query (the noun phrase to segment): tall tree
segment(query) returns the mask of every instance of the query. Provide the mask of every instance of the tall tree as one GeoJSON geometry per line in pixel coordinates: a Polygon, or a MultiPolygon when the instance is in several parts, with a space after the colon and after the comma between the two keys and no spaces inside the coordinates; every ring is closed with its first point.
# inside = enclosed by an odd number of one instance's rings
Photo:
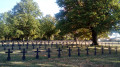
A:
{"type": "Polygon", "coordinates": [[[66,33],[77,31],[79,29],[88,29],[90,32],[92,37],[92,41],[94,45],[98,45],[97,40],[97,36],[103,33],[104,32],[110,31],[113,25],[115,25],[119,19],[119,16],[120,12],[119,14],[120,7],[119,0],[57,0],[57,4],[63,9],[57,14],[56,13],[56,17],[59,21],[58,25],[60,29],[66,33]]]}
{"type": "Polygon", "coordinates": [[[54,17],[50,16],[51,15],[47,15],[41,19],[40,24],[40,29],[43,37],[44,37],[49,40],[51,39],[49,38],[53,35],[57,35],[59,32],[60,31],[56,29],[56,24],[57,22],[54,17]]]}
{"type": "Polygon", "coordinates": [[[13,21],[14,19],[14,24],[13,24],[16,29],[15,31],[15,35],[18,37],[26,38],[27,39],[31,38],[31,39],[39,37],[36,35],[40,34],[38,33],[39,29],[38,27],[39,25],[39,21],[38,20],[42,15],[42,14],[39,9],[38,4],[32,0],[20,0],[22,1],[16,4],[18,5],[15,5],[13,9],[12,8],[12,12],[14,17],[13,21]]]}
{"type": "Polygon", "coordinates": [[[11,23],[11,19],[10,14],[11,16],[11,11],[7,11],[9,12],[1,13],[0,15],[0,19],[1,25],[0,23],[1,33],[1,37],[2,35],[5,39],[5,41],[8,37],[8,39],[12,37],[13,33],[13,27],[11,23]]]}

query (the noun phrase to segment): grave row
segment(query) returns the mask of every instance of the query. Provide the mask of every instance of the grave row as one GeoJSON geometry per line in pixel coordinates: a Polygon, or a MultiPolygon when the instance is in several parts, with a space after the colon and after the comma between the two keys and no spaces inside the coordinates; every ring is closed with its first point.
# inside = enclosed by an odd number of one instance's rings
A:
{"type": "MultiPolygon", "coordinates": [[[[8,48],[8,52],[4,52],[8,54],[7,59],[9,62],[11,59],[11,58],[10,54],[14,52],[12,51],[9,49],[8,48]]],[[[22,59],[23,60],[27,59],[26,58],[26,56],[25,56],[27,52],[26,48],[25,50],[24,48],[20,53],[22,53],[23,54],[22,59]]],[[[38,47],[36,51],[33,52],[36,52],[36,59],[39,59],[39,52],[42,52],[38,50],[40,49],[38,47]]],[[[51,52],[52,52],[49,47],[46,51],[48,54],[48,58],[52,57],[51,56],[51,52]]],[[[57,52],[58,50],[58,58],[62,57],[61,56],[61,52],[63,50],[60,48],[58,48],[57,52]]],[[[71,52],[72,50],[69,46],[68,52],[68,56],[71,57],[72,53],[71,52]]],[[[81,54],[81,50],[78,46],[77,53],[79,57],[81,54]]],[[[88,46],[85,50],[86,50],[86,55],[89,56],[89,50],[90,50],[88,46]]],[[[97,49],[98,48],[94,47],[94,54],[96,57],[97,53],[97,49]]],[[[104,52],[104,47],[102,45],[101,49],[101,53],[103,56],[104,52]]],[[[111,53],[111,47],[109,45],[108,49],[110,55],[111,53]]],[[[117,47],[115,47],[115,51],[116,55],[118,52],[117,51],[117,47]]]]}
{"type": "MultiPolygon", "coordinates": [[[[55,44],[67,45],[71,45],[69,44],[74,45],[79,45],[77,44],[81,45],[81,48],[84,44],[86,46],[90,46],[91,42],[92,41],[83,42],[85,41],[77,41],[79,42],[71,41],[12,41],[8,42],[10,41],[7,42],[1,41],[2,46],[5,45],[13,45],[17,44],[23,46],[26,44],[28,45],[29,44],[37,44],[35,45],[40,44],[45,44],[49,45],[52,44],[50,45],[55,44]]],[[[100,45],[105,45],[103,46],[112,45],[113,47],[114,44],[118,45],[120,43],[118,42],[99,42],[100,45]]]]}
{"type": "MultiPolygon", "coordinates": [[[[27,48],[28,50],[31,45],[34,50],[35,48],[35,46],[39,46],[40,49],[42,45],[43,45],[45,49],[46,49],[48,45],[51,45],[49,44],[45,44],[47,43],[41,44],[42,43],[37,44],[39,43],[34,43],[32,42],[31,44],[27,42],[27,44],[22,43],[24,44],[19,44],[19,43],[18,41],[18,45],[15,45],[14,42],[10,45],[11,44],[6,44],[2,43],[2,46],[5,51],[7,49],[5,48],[11,47],[11,48],[13,51],[15,46],[18,46],[18,48],[20,51],[22,46],[26,46],[26,50],[27,48]]],[[[52,49],[53,45],[55,45],[57,49],[60,45],[61,45],[63,49],[64,45],[64,44],[57,44],[59,43],[53,44],[52,42],[51,47],[52,49]]],[[[65,46],[68,48],[69,46],[73,46],[72,47],[76,44],[68,44],[70,45],[66,44],[65,46]]],[[[75,45],[78,46],[78,44],[75,45]]]]}
{"type": "MultiPolygon", "coordinates": [[[[45,49],[47,48],[47,45],[51,45],[51,49],[54,44],[55,46],[56,44],[56,48],[58,48],[58,45],[62,45],[62,48],[64,44],[67,48],[70,46],[74,47],[73,46],[79,47],[78,46],[78,44],[74,44],[73,42],[68,43],[67,41],[65,45],[64,42],[58,42],[60,43],[56,42],[55,44],[52,42],[50,44],[49,40],[48,43],[44,42],[42,44],[42,41],[40,42],[37,41],[35,42],[32,41],[30,44],[28,40],[25,44],[24,40],[21,45],[20,41],[19,43],[18,41],[17,44],[20,51],[21,47],[22,46],[26,46],[26,49],[28,49],[31,44],[34,50],[35,48],[36,47],[34,46],[39,45],[39,49],[41,45],[44,45],[45,49]]],[[[3,42],[2,43],[3,48],[4,46],[4,50],[6,50],[7,47],[11,46],[11,49],[14,50],[14,46],[16,46],[13,40],[12,44],[8,43],[7,44],[3,42]]],[[[84,45],[81,44],[80,46],[82,47],[84,45]]],[[[111,44],[109,43],[108,43],[109,45],[111,44]]],[[[106,47],[106,42],[105,45],[106,47]]],[[[101,44],[103,44],[102,42],[101,44]]],[[[86,45],[85,44],[85,46],[86,46],[86,45]]],[[[89,45],[88,44],[88,46],[89,46],[89,45]]]]}

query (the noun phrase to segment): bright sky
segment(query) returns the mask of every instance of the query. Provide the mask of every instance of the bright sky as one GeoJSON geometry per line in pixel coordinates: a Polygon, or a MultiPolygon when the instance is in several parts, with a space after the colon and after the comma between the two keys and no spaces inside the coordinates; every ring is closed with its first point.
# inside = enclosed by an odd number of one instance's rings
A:
{"type": "MultiPolygon", "coordinates": [[[[39,6],[41,11],[44,15],[44,16],[48,14],[52,15],[53,17],[54,15],[55,14],[59,12],[59,8],[57,4],[56,5],[56,0],[33,0],[38,3],[39,6]]],[[[21,0],[0,0],[0,13],[6,12],[12,9],[16,4],[17,3],[21,2],[19,1],[21,0]]]]}

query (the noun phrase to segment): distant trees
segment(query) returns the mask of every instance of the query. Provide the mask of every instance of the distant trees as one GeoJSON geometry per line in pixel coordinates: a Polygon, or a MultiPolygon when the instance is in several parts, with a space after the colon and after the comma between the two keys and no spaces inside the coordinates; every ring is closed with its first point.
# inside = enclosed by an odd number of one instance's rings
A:
{"type": "Polygon", "coordinates": [[[26,40],[39,38],[38,39],[45,37],[48,37],[45,39],[50,39],[51,36],[55,34],[56,34],[57,31],[55,26],[57,22],[56,22],[55,18],[54,18],[50,16],[43,17],[41,12],[40,11],[37,3],[32,0],[22,0],[18,3],[17,3],[11,11],[3,13],[0,14],[0,36],[1,38],[5,38],[5,40],[8,39],[17,39],[26,40]]]}
{"type": "Polygon", "coordinates": [[[12,34],[13,30],[13,25],[12,27],[11,22],[9,16],[10,18],[10,12],[4,12],[6,13],[1,13],[0,16],[0,29],[1,33],[0,34],[1,36],[0,37],[3,38],[4,36],[5,40],[8,39],[8,41],[11,36],[12,38],[13,32],[12,34]]]}
{"type": "Polygon", "coordinates": [[[56,22],[55,18],[54,18],[49,15],[47,15],[41,19],[40,22],[40,27],[41,25],[40,29],[43,37],[49,40],[51,39],[49,38],[53,35],[56,35],[60,32],[58,31],[60,30],[56,29],[56,25],[57,21],[56,22]]]}

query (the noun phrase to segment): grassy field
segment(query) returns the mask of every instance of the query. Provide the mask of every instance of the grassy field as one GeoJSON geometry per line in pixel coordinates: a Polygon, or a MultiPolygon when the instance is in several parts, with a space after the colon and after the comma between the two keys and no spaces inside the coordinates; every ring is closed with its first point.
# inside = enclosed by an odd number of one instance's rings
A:
{"type": "MultiPolygon", "coordinates": [[[[7,61],[6,58],[7,58],[7,54],[5,52],[8,50],[3,50],[3,48],[0,44],[0,67],[119,67],[120,65],[120,48],[118,45],[118,54],[115,53],[115,46],[111,46],[112,49],[110,50],[112,51],[110,55],[108,49],[108,46],[104,47],[104,55],[101,55],[101,46],[97,46],[97,54],[95,57],[94,52],[94,46],[90,46],[89,49],[89,56],[86,55],[86,49],[85,51],[86,47],[85,46],[81,47],[80,47],[81,45],[78,45],[78,48],[79,46],[81,50],[80,53],[82,54],[79,56],[77,56],[77,49],[79,49],[75,46],[74,45],[72,49],[71,45],[68,46],[71,47],[72,50],[71,53],[71,57],[68,57],[68,49],[65,44],[64,46],[63,46],[61,54],[61,58],[56,57],[58,56],[58,48],[56,48],[56,45],[53,45],[52,49],[50,44],[49,46],[48,44],[47,48],[51,48],[51,58],[47,58],[47,53],[45,48],[43,44],[39,50],[42,51],[39,54],[39,59],[37,59],[35,58],[36,54],[34,51],[36,51],[36,47],[37,48],[40,46],[35,46],[35,49],[32,49],[32,45],[30,43],[28,49],[26,49],[27,53],[26,54],[26,60],[23,61],[22,58],[22,53],[19,53],[23,50],[22,49],[27,47],[25,46],[20,47],[23,48],[20,50],[19,51],[17,44],[14,46],[13,54],[12,52],[11,57],[11,61],[7,61]]],[[[7,49],[11,49],[11,46],[8,46],[7,49]]],[[[62,47],[60,44],[59,47],[62,47]]]]}

